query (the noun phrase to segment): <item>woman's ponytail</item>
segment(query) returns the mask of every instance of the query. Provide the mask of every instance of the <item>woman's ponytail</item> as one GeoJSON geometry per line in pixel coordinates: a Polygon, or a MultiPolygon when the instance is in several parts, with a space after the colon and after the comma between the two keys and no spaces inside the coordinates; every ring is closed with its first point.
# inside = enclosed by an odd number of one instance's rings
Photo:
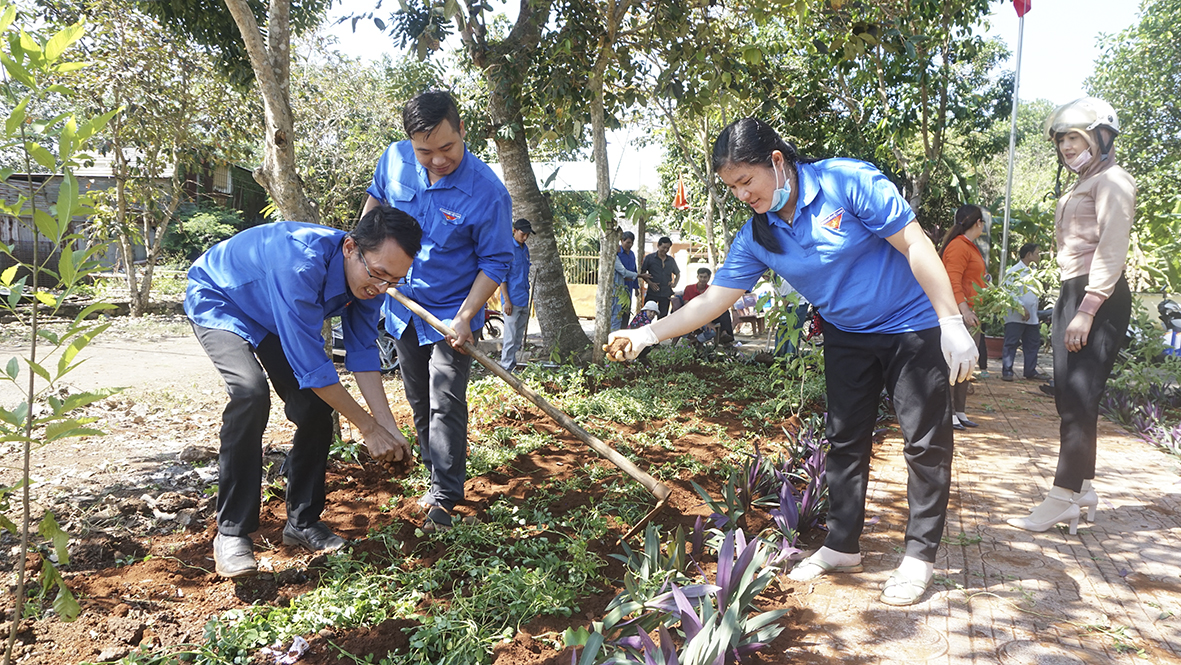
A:
{"type": "Polygon", "coordinates": [[[940,244],[939,255],[942,257],[950,242],[960,235],[962,235],[971,227],[983,219],[983,210],[978,206],[970,204],[966,204],[956,210],[954,223],[945,234],[940,244]]]}
{"type": "MultiPolygon", "coordinates": [[[[793,145],[783,140],[771,126],[757,118],[743,118],[730,124],[719,133],[712,151],[711,161],[714,173],[729,164],[751,164],[772,167],[772,153],[777,150],[783,155],[787,173],[797,173],[795,188],[799,188],[797,164],[817,161],[799,155],[793,145]]],[[[767,213],[756,213],[753,217],[752,227],[753,237],[758,244],[772,253],[781,253],[782,249],[771,227],[767,213]]]]}

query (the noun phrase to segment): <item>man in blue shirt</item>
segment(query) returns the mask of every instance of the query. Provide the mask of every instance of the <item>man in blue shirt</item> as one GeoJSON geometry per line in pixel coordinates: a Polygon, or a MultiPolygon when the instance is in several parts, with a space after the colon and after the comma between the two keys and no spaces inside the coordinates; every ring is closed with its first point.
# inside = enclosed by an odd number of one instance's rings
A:
{"type": "Polygon", "coordinates": [[[505,317],[502,352],[500,364],[507,371],[513,371],[516,366],[516,357],[518,350],[522,347],[527,331],[529,317],[530,303],[529,277],[531,264],[529,250],[526,241],[533,232],[531,224],[527,219],[522,218],[515,221],[513,225],[514,253],[507,277],[501,286],[502,306],[505,317]]]}
{"type": "Polygon", "coordinates": [[[454,101],[445,91],[427,91],[410,100],[403,109],[403,127],[409,139],[391,144],[378,161],[363,214],[384,203],[409,213],[423,226],[423,248],[416,254],[407,282],[399,290],[453,328],[457,337],[447,339],[390,297],[383,303],[387,330],[395,337],[406,396],[413,410],[421,457],[431,476],[431,487],[419,502],[427,511],[426,532],[449,528],[452,508],[463,499],[467,450],[467,386],[472,359],[461,349],[466,342],[474,342],[473,332],[483,325],[483,306],[506,276],[513,255],[511,201],[506,188],[488,166],[465,149],[464,128],[454,101]]]}
{"type": "Polygon", "coordinates": [[[611,331],[622,328],[630,320],[631,312],[631,303],[633,294],[638,294],[639,287],[636,258],[632,249],[635,239],[634,233],[627,231],[621,235],[620,247],[616,255],[615,276],[615,301],[612,308],[611,331]]]}
{"type": "Polygon", "coordinates": [[[257,573],[249,534],[258,529],[262,470],[261,444],[270,409],[270,383],[286,405],[286,416],[297,428],[284,467],[287,478],[287,520],[282,541],[314,551],[336,550],[345,543],[319,519],[325,505],[325,470],[333,432],[332,410],[337,410],[360,430],[372,457],[384,461],[410,459],[411,451],[392,416],[381,381],[376,341],[380,299],[389,285],[403,279],[420,247],[421,229],[412,217],[387,206],[371,210],[350,233],[314,224],[283,222],[250,228],[212,247],[191,267],[184,307],[197,337],[225,381],[229,400],[224,412],[220,440],[217,516],[218,532],[213,544],[217,573],[227,578],[257,573]],[[370,412],[361,407],[340,383],[337,372],[325,351],[321,331],[325,320],[340,315],[346,350],[346,369],[352,371],[370,412]]]}

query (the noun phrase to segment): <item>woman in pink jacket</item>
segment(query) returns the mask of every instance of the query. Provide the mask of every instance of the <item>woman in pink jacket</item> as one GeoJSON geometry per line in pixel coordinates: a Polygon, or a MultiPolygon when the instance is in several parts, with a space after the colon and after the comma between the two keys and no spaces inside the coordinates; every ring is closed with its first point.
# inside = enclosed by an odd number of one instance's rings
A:
{"type": "Polygon", "coordinates": [[[1115,162],[1114,141],[1120,130],[1115,109],[1100,99],[1085,97],[1057,108],[1046,121],[1046,135],[1056,146],[1061,165],[1078,174],[1078,181],[1058,199],[1055,217],[1055,230],[1062,285],[1052,318],[1055,400],[1061,418],[1059,455],[1054,483],[1044,501],[1025,517],[1007,520],[1013,526],[1032,531],[1044,531],[1061,522],[1069,522],[1072,534],[1084,509],[1093,521],[1098,499],[1091,482],[1095,476],[1098,404],[1118,351],[1125,338],[1131,310],[1131,295],[1124,272],[1135,205],[1136,187],[1134,179],[1115,162]]]}

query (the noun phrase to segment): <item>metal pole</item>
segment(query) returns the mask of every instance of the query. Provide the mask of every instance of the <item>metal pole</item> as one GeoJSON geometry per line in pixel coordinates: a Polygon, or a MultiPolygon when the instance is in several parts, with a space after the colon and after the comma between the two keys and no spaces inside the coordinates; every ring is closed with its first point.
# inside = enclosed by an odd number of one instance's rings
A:
{"type": "Polygon", "coordinates": [[[1011,211],[1011,198],[1015,153],[1015,146],[1017,130],[1017,120],[1019,99],[1018,94],[1020,79],[1024,21],[1024,17],[1019,18],[1019,29],[1016,56],[1016,70],[1014,84],[1011,119],[1011,129],[1009,149],[1002,243],[998,280],[1004,280],[1007,263],[1007,256],[1011,211]]]}

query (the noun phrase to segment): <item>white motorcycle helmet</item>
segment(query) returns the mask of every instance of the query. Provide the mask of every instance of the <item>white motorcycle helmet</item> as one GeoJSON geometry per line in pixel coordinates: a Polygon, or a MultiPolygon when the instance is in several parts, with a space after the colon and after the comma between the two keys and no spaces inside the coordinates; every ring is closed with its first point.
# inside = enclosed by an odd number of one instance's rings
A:
{"type": "MultiPolygon", "coordinates": [[[[1100,162],[1107,161],[1111,155],[1115,138],[1120,132],[1120,124],[1116,111],[1109,103],[1094,97],[1084,97],[1057,107],[1045,121],[1043,132],[1047,140],[1054,143],[1058,135],[1068,131],[1075,130],[1084,132],[1091,137],[1092,145],[1098,147],[1100,162]],[[1107,128],[1110,132],[1098,132],[1099,128],[1107,128]]],[[[1063,165],[1061,153],[1057,151],[1059,163],[1058,175],[1055,185],[1055,197],[1061,196],[1061,174],[1063,165]]]]}
{"type": "Polygon", "coordinates": [[[1057,134],[1072,130],[1077,130],[1090,132],[1100,127],[1108,127],[1114,136],[1120,134],[1120,124],[1115,109],[1105,101],[1092,97],[1084,97],[1057,107],[1045,121],[1044,130],[1047,140],[1054,141],[1057,134]]]}

